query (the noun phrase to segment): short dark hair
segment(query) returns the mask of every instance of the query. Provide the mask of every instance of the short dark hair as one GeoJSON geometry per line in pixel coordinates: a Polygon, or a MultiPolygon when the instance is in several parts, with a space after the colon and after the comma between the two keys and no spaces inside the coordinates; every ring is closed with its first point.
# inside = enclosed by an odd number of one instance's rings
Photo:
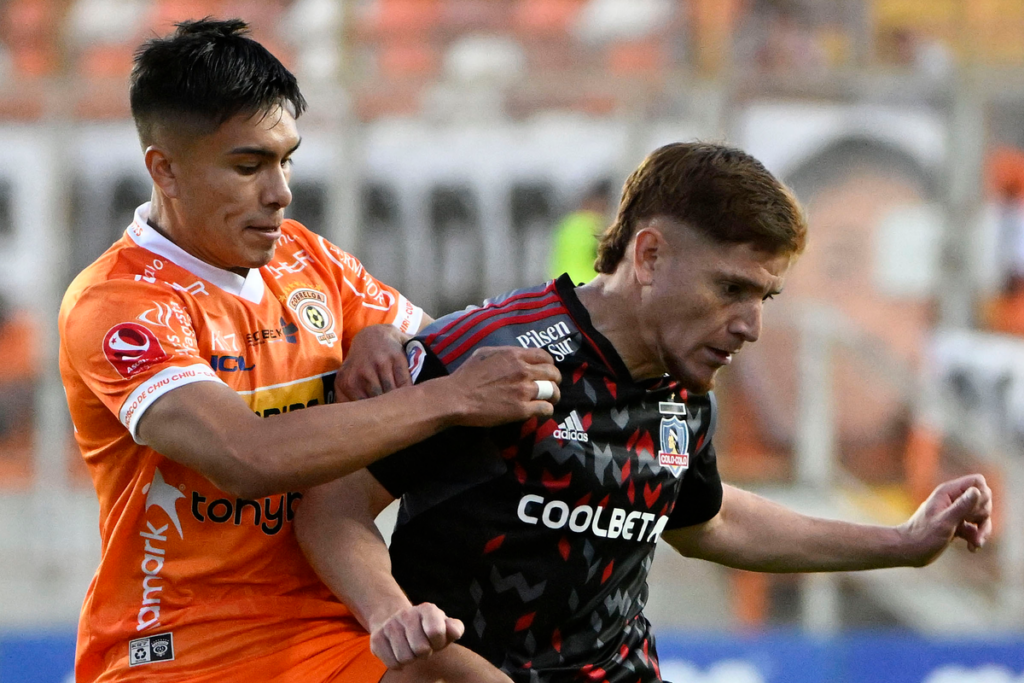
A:
{"type": "Polygon", "coordinates": [[[652,152],[629,177],[624,185],[616,220],[601,236],[595,268],[599,273],[613,273],[622,259],[640,221],[661,216],[679,221],[722,243],[750,243],[760,250],[775,254],[800,254],[806,243],[806,220],[794,194],[757,160],[739,149],[711,143],[671,143],[652,152]]]}
{"type": "Polygon", "coordinates": [[[255,114],[269,111],[276,106],[290,104],[294,116],[298,117],[306,109],[306,102],[299,89],[296,78],[263,46],[248,36],[249,26],[239,19],[218,21],[208,17],[200,20],[180,22],[172,35],[147,41],[136,52],[130,82],[130,101],[132,114],[143,146],[152,143],[154,124],[183,123],[198,127],[204,133],[213,132],[227,120],[240,113],[255,114]]]}

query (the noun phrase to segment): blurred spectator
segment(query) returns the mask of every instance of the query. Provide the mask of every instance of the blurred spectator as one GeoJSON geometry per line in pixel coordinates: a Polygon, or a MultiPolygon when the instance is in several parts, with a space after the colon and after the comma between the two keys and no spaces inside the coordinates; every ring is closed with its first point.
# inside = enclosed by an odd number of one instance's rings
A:
{"type": "Polygon", "coordinates": [[[948,46],[940,39],[925,34],[908,26],[897,26],[881,35],[878,46],[878,56],[883,61],[898,67],[913,69],[918,75],[932,81],[940,81],[949,76],[953,68],[953,56],[948,46]]]}
{"type": "Polygon", "coordinates": [[[740,54],[741,61],[749,63],[762,73],[790,76],[822,71],[828,63],[809,10],[798,0],[760,0],[754,4],[750,21],[741,37],[740,54]]]}
{"type": "Polygon", "coordinates": [[[3,361],[0,365],[0,481],[23,475],[29,459],[31,444],[33,403],[37,364],[33,351],[36,347],[32,325],[27,315],[15,309],[6,298],[0,295],[0,357],[3,361]]]}
{"type": "Polygon", "coordinates": [[[586,283],[595,276],[594,263],[596,258],[598,237],[606,226],[612,184],[609,179],[603,179],[592,185],[586,192],[577,209],[563,218],[555,230],[550,262],[550,277],[557,277],[563,273],[568,273],[574,283],[586,283]]]}
{"type": "Polygon", "coordinates": [[[1024,336],[1024,152],[1013,149],[999,149],[992,154],[989,161],[990,185],[996,196],[999,219],[999,244],[1001,288],[997,295],[983,304],[981,318],[984,326],[993,331],[1024,336]]]}

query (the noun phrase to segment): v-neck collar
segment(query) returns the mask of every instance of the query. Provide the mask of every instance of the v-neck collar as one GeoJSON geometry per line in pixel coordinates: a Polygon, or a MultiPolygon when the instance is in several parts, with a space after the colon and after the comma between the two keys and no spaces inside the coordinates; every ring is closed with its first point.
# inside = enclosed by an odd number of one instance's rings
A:
{"type": "Polygon", "coordinates": [[[264,297],[265,284],[259,269],[250,267],[245,278],[233,272],[216,267],[201,260],[185,251],[148,224],[152,202],[146,202],[137,208],[133,222],[127,230],[127,234],[137,245],[170,261],[194,275],[227,292],[253,303],[260,303],[264,297]]]}
{"type": "Polygon", "coordinates": [[[566,273],[556,279],[555,286],[566,308],[584,335],[593,345],[604,359],[620,383],[635,383],[630,372],[613,344],[594,326],[589,312],[579,299],[575,291],[576,287],[573,283],[571,277],[566,273]]]}
{"type": "Polygon", "coordinates": [[[667,387],[673,387],[678,384],[669,375],[635,380],[611,341],[594,326],[589,312],[579,299],[575,291],[576,287],[567,273],[556,279],[555,286],[567,310],[585,336],[604,359],[616,377],[619,384],[631,384],[647,391],[652,391],[667,387]]]}

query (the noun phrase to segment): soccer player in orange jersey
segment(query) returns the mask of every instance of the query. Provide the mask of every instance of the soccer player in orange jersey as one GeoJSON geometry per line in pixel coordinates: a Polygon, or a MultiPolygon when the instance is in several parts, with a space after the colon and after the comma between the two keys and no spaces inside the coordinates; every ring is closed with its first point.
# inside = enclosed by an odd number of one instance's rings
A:
{"type": "MultiPolygon", "coordinates": [[[[77,681],[435,681],[507,681],[470,651],[450,646],[430,660],[391,673],[370,653],[367,634],[307,565],[293,535],[292,522],[304,488],[342,476],[450,426],[492,424],[551,414],[559,374],[543,350],[489,350],[449,377],[412,387],[405,364],[388,365],[394,348],[429,321],[420,309],[367,273],[357,259],[282,215],[288,205],[291,156],[300,143],[295,121],[306,106],[294,78],[266,49],[246,36],[244,22],[203,20],[181,24],[174,35],[146,43],[135,58],[130,101],[153,185],[152,201],[140,207],[123,237],[72,282],[60,310],[60,367],[76,434],[99,498],[102,557],[81,611],[76,667],[77,681]],[[372,371],[340,370],[357,331],[376,324],[376,337],[362,349],[372,371]],[[331,405],[337,376],[339,392],[400,389],[365,402],[331,405]]],[[[459,636],[463,627],[428,604],[409,609],[428,648],[440,649],[459,636]]]]}

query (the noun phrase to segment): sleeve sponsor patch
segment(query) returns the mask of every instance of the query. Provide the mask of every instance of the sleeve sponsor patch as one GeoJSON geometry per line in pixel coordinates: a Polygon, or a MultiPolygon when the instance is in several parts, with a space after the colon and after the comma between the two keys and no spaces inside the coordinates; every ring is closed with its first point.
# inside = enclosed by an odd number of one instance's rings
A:
{"type": "Polygon", "coordinates": [[[403,295],[399,295],[396,308],[396,316],[392,324],[401,331],[408,334],[416,334],[419,330],[423,317],[423,310],[406,299],[403,295]]]}
{"type": "Polygon", "coordinates": [[[210,381],[224,383],[206,363],[200,363],[185,367],[178,366],[168,367],[142,383],[133,391],[123,403],[119,412],[119,419],[137,442],[137,428],[139,419],[146,409],[158,398],[172,389],[199,381],[210,381]]]}
{"type": "Polygon", "coordinates": [[[104,337],[102,345],[105,356],[121,377],[129,379],[151,365],[161,363],[168,360],[169,356],[151,330],[145,326],[134,322],[122,322],[111,327],[104,337]]]}

